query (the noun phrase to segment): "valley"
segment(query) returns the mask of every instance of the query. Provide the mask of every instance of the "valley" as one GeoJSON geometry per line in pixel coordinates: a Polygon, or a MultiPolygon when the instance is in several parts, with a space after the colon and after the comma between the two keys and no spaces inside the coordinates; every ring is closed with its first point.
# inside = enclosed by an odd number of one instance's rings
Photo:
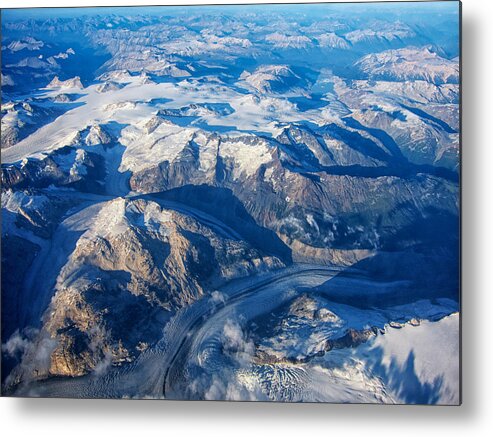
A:
{"type": "Polygon", "coordinates": [[[424,4],[405,18],[390,6],[381,14],[358,5],[296,5],[284,10],[276,5],[198,8],[188,15],[178,8],[91,8],[66,14],[27,19],[19,9],[2,13],[1,203],[2,210],[2,392],[9,396],[315,402],[456,404],[460,401],[459,384],[460,254],[460,110],[458,18],[455,1],[437,6],[440,18],[424,4]],[[440,352],[434,363],[432,343],[440,352]]]}

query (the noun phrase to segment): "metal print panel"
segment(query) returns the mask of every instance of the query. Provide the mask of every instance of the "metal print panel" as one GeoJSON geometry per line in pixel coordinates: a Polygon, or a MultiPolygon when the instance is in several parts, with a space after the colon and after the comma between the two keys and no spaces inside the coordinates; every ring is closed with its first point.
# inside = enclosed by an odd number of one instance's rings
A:
{"type": "Polygon", "coordinates": [[[460,403],[460,2],[459,1],[153,7],[6,9],[2,11],[1,117],[2,223],[2,396],[215,400],[456,405],[460,403]]]}

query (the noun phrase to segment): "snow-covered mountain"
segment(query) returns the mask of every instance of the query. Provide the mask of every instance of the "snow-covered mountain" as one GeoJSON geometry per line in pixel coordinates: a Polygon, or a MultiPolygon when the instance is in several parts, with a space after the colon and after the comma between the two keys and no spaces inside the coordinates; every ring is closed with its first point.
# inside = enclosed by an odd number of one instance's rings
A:
{"type": "Polygon", "coordinates": [[[332,32],[327,32],[329,33],[324,33],[317,37],[318,42],[321,47],[337,48],[342,49],[349,49],[350,45],[346,39],[337,35],[336,33],[332,32]]]}
{"type": "Polygon", "coordinates": [[[258,68],[254,71],[250,73],[246,71],[240,75],[240,79],[244,80],[247,85],[263,94],[268,93],[286,93],[292,88],[306,88],[306,81],[304,80],[290,69],[288,65],[265,65],[258,68]]]}
{"type": "Polygon", "coordinates": [[[80,77],[76,76],[76,77],[65,80],[60,80],[56,75],[52,80],[46,87],[47,88],[52,88],[50,89],[59,88],[76,88],[80,89],[84,88],[81,82],[80,77]]]}
{"type": "Polygon", "coordinates": [[[14,145],[24,138],[28,136],[46,123],[60,115],[64,110],[63,105],[56,106],[42,101],[30,100],[22,102],[16,102],[12,101],[2,104],[2,111],[1,128],[2,132],[1,139],[1,148],[7,148],[14,145]]]}
{"type": "Polygon", "coordinates": [[[9,43],[6,48],[12,52],[17,52],[23,50],[33,51],[40,50],[44,45],[43,41],[39,41],[32,37],[27,37],[20,40],[15,40],[9,43]]]}
{"type": "Polygon", "coordinates": [[[458,84],[459,79],[459,67],[456,61],[446,59],[440,56],[428,47],[416,48],[411,47],[395,50],[390,50],[379,53],[367,55],[357,62],[356,65],[360,70],[371,78],[386,79],[399,81],[418,80],[424,80],[435,84],[452,83],[458,84]]]}
{"type": "Polygon", "coordinates": [[[110,15],[53,16],[48,20],[2,15],[2,273],[2,307],[2,387],[6,394],[95,397],[157,397],[195,399],[412,403],[457,403],[459,251],[459,60],[457,11],[449,1],[433,10],[404,15],[391,7],[376,15],[356,5],[281,6],[190,9],[186,15],[174,9],[120,8],[110,15]],[[430,369],[430,342],[439,339],[443,350],[430,369]],[[408,378],[416,383],[399,385],[394,381],[408,378]]]}
{"type": "Polygon", "coordinates": [[[411,26],[399,21],[392,23],[388,23],[384,21],[374,21],[367,24],[368,27],[360,28],[349,32],[345,34],[345,38],[353,44],[360,44],[391,43],[396,41],[409,40],[416,37],[416,33],[411,26]]]}

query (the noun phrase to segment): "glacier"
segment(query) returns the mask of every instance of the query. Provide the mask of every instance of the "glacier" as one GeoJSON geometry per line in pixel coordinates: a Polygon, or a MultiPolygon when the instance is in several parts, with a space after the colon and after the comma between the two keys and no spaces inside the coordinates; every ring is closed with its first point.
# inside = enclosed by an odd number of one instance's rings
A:
{"type": "Polygon", "coordinates": [[[403,15],[395,4],[319,4],[227,6],[45,9],[33,18],[31,10],[9,9],[2,11],[1,119],[2,221],[2,394],[8,396],[460,405],[460,111],[459,2],[415,3],[412,13],[403,15]]]}

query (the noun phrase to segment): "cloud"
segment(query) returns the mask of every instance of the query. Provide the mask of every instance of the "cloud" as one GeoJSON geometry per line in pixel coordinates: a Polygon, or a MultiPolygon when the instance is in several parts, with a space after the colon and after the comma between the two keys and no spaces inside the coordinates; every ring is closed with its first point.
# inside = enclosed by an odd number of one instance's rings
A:
{"type": "Polygon", "coordinates": [[[306,218],[307,222],[311,227],[315,229],[316,233],[319,234],[320,232],[319,227],[317,223],[312,214],[307,214],[306,218]]]}
{"type": "Polygon", "coordinates": [[[255,346],[252,340],[249,340],[244,333],[242,328],[236,320],[228,319],[224,325],[222,343],[224,352],[235,359],[239,364],[247,364],[251,363],[255,350],[255,346]]]}
{"type": "Polygon", "coordinates": [[[176,387],[180,397],[191,399],[222,400],[243,401],[268,400],[267,396],[263,391],[256,372],[253,368],[252,363],[255,352],[255,346],[252,340],[248,338],[241,325],[239,319],[227,319],[220,333],[219,341],[209,343],[207,350],[203,352],[204,358],[188,368],[186,373],[194,376],[181,387],[176,387]]]}
{"type": "Polygon", "coordinates": [[[2,347],[2,352],[18,360],[18,364],[5,379],[4,386],[7,387],[16,384],[20,381],[27,383],[40,377],[48,374],[51,363],[51,355],[56,348],[58,343],[46,331],[42,331],[32,328],[27,328],[22,331],[16,331],[2,347]]]}
{"type": "Polygon", "coordinates": [[[220,375],[214,375],[207,389],[204,394],[204,399],[209,400],[247,401],[264,401],[269,400],[265,393],[262,390],[254,375],[247,384],[242,374],[237,372],[228,371],[220,375]]]}
{"type": "Polygon", "coordinates": [[[2,352],[6,354],[11,357],[16,357],[23,354],[29,345],[30,341],[24,336],[23,337],[20,333],[17,329],[8,340],[6,343],[2,344],[1,348],[2,352]]]}
{"type": "Polygon", "coordinates": [[[224,304],[226,300],[226,296],[222,293],[216,290],[211,293],[211,301],[215,304],[224,304]]]}
{"type": "Polygon", "coordinates": [[[93,375],[99,376],[103,375],[111,368],[113,360],[113,356],[111,352],[107,352],[104,356],[103,360],[99,361],[95,367],[93,371],[93,375]]]}
{"type": "Polygon", "coordinates": [[[27,364],[32,368],[35,368],[38,373],[42,374],[47,373],[50,367],[51,363],[51,356],[58,344],[57,340],[46,335],[47,336],[42,336],[34,347],[35,349],[32,362],[27,364]]]}

